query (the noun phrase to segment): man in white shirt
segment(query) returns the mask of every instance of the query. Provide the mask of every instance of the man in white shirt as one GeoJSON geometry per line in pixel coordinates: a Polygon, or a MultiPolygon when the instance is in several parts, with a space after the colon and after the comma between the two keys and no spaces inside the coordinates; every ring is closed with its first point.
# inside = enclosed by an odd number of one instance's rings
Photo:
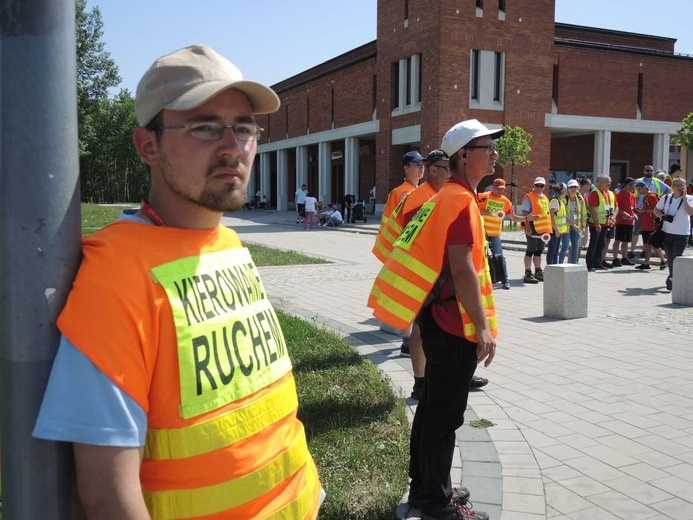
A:
{"type": "Polygon", "coordinates": [[[693,215],[693,195],[686,195],[686,181],[681,178],[677,178],[672,181],[673,193],[662,196],[654,209],[654,214],[663,220],[663,230],[665,234],[664,246],[669,270],[669,274],[666,280],[666,288],[672,291],[673,281],[673,267],[675,258],[682,255],[685,249],[691,228],[690,216],[693,215]]]}
{"type": "Polygon", "coordinates": [[[301,188],[297,189],[295,193],[295,202],[297,210],[297,219],[296,224],[303,223],[305,215],[305,200],[308,192],[306,184],[302,184],[301,188]]]}

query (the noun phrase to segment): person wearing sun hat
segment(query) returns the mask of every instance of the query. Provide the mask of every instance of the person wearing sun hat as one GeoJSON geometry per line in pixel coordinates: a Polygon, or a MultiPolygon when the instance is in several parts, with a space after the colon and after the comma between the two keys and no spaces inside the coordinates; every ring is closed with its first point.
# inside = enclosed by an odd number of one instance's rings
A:
{"type": "Polygon", "coordinates": [[[544,177],[539,176],[534,179],[533,190],[526,194],[522,203],[522,214],[525,220],[524,225],[527,243],[524,260],[525,275],[523,279],[524,283],[535,284],[543,280],[543,271],[541,267],[541,256],[543,252],[545,243],[549,242],[552,232],[552,226],[550,212],[550,201],[544,193],[546,182],[544,177]],[[533,275],[531,270],[533,264],[535,271],[533,275]]]}
{"type": "Polygon", "coordinates": [[[58,323],[62,338],[33,436],[73,443],[78,494],[87,517],[172,519],[205,517],[259,519],[289,511],[292,517],[315,519],[324,495],[297,411],[297,393],[285,341],[250,254],[233,231],[220,223],[223,213],[243,208],[261,129],[253,116],[276,111],[281,103],[271,88],[244,79],[238,67],[205,45],[192,45],[157,59],[139,82],[134,106],[139,123],[132,140],[150,175],[150,191],[137,214],[127,215],[83,240],[83,261],[58,323]]]}

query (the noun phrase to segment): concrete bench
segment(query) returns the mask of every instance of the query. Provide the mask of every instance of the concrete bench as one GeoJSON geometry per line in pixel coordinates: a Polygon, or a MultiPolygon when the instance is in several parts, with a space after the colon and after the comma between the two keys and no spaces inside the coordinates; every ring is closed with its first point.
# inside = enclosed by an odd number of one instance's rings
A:
{"type": "Polygon", "coordinates": [[[559,319],[571,319],[588,317],[588,272],[584,265],[570,264],[557,264],[555,265],[547,265],[544,270],[543,295],[544,317],[559,319]]]}
{"type": "Polygon", "coordinates": [[[673,278],[672,303],[682,305],[693,306],[693,257],[687,257],[682,256],[675,258],[673,266],[673,278]]]}

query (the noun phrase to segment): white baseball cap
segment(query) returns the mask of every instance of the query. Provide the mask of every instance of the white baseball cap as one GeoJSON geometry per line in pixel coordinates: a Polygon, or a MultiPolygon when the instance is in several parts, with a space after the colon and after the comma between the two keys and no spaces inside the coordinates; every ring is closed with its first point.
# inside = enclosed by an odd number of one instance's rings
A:
{"type": "Polygon", "coordinates": [[[574,179],[568,180],[567,187],[579,187],[579,183],[574,179]]]}
{"type": "Polygon", "coordinates": [[[545,178],[541,177],[538,177],[534,179],[534,185],[541,184],[546,185],[546,183],[545,178]]]}
{"type": "Polygon", "coordinates": [[[506,129],[490,129],[485,126],[475,119],[459,122],[448,130],[444,136],[442,142],[441,147],[446,154],[450,157],[473,140],[480,137],[489,136],[494,140],[503,136],[506,129]]]}

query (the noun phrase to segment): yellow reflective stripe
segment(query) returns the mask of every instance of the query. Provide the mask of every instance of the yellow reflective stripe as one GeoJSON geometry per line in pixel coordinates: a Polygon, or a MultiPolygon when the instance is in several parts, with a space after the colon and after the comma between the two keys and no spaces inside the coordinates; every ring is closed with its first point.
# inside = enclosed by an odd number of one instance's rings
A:
{"type": "Polygon", "coordinates": [[[160,519],[192,518],[222,512],[240,506],[269,492],[283,480],[297,471],[310,459],[304,434],[299,436],[296,443],[265,466],[249,474],[218,484],[200,488],[182,489],[154,492],[143,489],[143,495],[148,508],[153,518],[160,519]]]}
{"type": "MultiPolygon", "coordinates": [[[[467,321],[464,325],[464,333],[465,337],[470,337],[475,335],[476,329],[473,323],[467,321]]],[[[497,317],[491,317],[487,318],[487,322],[491,331],[496,330],[497,328],[497,317]]]]}
{"type": "Polygon", "coordinates": [[[428,293],[416,285],[401,277],[384,267],[381,271],[378,276],[381,280],[400,291],[418,301],[423,302],[427,296],[428,293]]]}
{"type": "Polygon", "coordinates": [[[486,308],[493,307],[495,303],[494,295],[492,293],[487,295],[482,296],[482,303],[485,309],[486,308]]]}
{"type": "Polygon", "coordinates": [[[374,247],[378,251],[382,254],[384,258],[388,257],[390,253],[380,240],[376,240],[374,247]]]}
{"type": "Polygon", "coordinates": [[[293,501],[275,513],[267,517],[266,520],[289,520],[304,519],[306,515],[314,505],[313,501],[319,500],[319,495],[316,497],[315,490],[318,481],[317,476],[317,469],[310,468],[306,468],[307,474],[307,483],[297,499],[293,501]]]}
{"type": "Polygon", "coordinates": [[[482,287],[487,284],[491,284],[491,278],[490,273],[488,269],[485,269],[482,273],[478,274],[478,278],[480,286],[482,286],[482,287]]]}
{"type": "Polygon", "coordinates": [[[399,234],[395,235],[391,233],[390,232],[387,227],[387,226],[381,228],[380,233],[381,231],[381,238],[386,241],[390,247],[390,249],[396,240],[399,234]]]}
{"type": "Polygon", "coordinates": [[[250,437],[296,410],[298,403],[293,377],[289,379],[267,395],[242,407],[201,423],[178,429],[148,429],[144,453],[144,458],[156,460],[167,460],[188,458],[220,449],[250,437]]]}
{"type": "Polygon", "coordinates": [[[388,221],[387,225],[391,228],[394,233],[396,239],[402,231],[402,227],[400,225],[397,220],[396,220],[391,217],[388,221]]]}
{"type": "Polygon", "coordinates": [[[392,259],[419,276],[431,284],[437,280],[439,273],[426,265],[412,256],[411,256],[399,248],[394,248],[390,256],[392,259]]]}
{"type": "Polygon", "coordinates": [[[384,292],[378,295],[378,303],[379,307],[385,310],[408,323],[412,323],[416,315],[412,310],[389,297],[384,292]]]}

